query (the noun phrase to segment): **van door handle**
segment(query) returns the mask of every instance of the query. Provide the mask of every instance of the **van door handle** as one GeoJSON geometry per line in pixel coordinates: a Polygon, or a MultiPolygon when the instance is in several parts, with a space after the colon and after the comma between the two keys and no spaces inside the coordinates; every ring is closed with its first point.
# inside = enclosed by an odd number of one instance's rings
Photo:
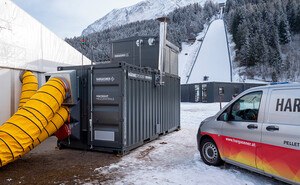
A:
{"type": "Polygon", "coordinates": [[[257,129],[258,127],[258,125],[254,124],[250,124],[246,127],[249,129],[257,129]]]}
{"type": "Polygon", "coordinates": [[[270,132],[275,131],[279,131],[279,127],[277,126],[270,126],[266,127],[267,132],[268,131],[272,131],[270,132]]]}

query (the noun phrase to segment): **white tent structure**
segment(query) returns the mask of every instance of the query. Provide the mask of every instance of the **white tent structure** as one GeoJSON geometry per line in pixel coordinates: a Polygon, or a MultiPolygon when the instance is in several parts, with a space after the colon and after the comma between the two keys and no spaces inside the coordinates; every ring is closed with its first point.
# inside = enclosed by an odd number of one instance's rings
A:
{"type": "Polygon", "coordinates": [[[21,85],[19,78],[20,72],[25,69],[34,71],[38,76],[40,84],[44,82],[43,73],[56,70],[58,66],[75,65],[89,64],[92,62],[79,52],[57,36],[36,20],[9,0],[0,0],[0,82],[1,86],[0,95],[0,125],[8,119],[16,110],[19,100],[21,85]]]}

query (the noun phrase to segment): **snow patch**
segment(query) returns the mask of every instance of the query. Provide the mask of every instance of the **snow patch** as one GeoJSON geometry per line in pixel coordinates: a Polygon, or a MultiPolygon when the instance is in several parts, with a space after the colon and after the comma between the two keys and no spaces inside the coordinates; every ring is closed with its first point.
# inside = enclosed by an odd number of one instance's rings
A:
{"type": "Polygon", "coordinates": [[[114,180],[109,180],[105,182],[101,182],[101,184],[142,184],[146,185],[159,184],[172,185],[170,184],[183,185],[187,184],[192,185],[214,185],[212,184],[221,185],[278,185],[282,183],[260,175],[228,164],[221,167],[216,167],[205,165],[200,158],[199,152],[197,151],[196,140],[196,135],[199,124],[204,119],[217,113],[219,109],[219,103],[204,104],[202,103],[181,103],[181,124],[182,128],[180,131],[171,133],[141,147],[124,156],[120,162],[105,167],[94,169],[101,175],[110,174],[114,174],[114,180]]]}

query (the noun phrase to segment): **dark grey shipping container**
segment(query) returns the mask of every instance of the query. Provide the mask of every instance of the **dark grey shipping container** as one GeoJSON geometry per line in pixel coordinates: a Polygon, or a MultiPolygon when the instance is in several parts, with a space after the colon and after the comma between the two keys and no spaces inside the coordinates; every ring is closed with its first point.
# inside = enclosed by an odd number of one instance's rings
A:
{"type": "MultiPolygon", "coordinates": [[[[137,37],[132,37],[124,39],[113,41],[112,44],[111,54],[112,62],[117,62],[115,63],[124,62],[141,67],[148,67],[154,69],[158,69],[159,53],[159,38],[152,36],[135,36],[137,37]]],[[[166,40],[166,44],[164,48],[164,65],[162,71],[168,73],[178,75],[178,58],[179,48],[173,44],[166,40]]]]}
{"type": "Polygon", "coordinates": [[[260,86],[266,84],[245,83],[241,83],[221,82],[202,82],[204,83],[186,84],[181,85],[181,102],[201,102],[205,103],[222,102],[227,102],[231,101],[233,97],[248,89],[252,87],[260,86]]]}
{"type": "Polygon", "coordinates": [[[76,70],[78,82],[79,92],[78,102],[75,106],[71,108],[71,116],[72,120],[70,125],[72,134],[68,139],[58,142],[59,146],[75,148],[124,153],[141,145],[146,142],[157,138],[161,135],[176,130],[180,128],[180,80],[178,76],[167,74],[163,75],[164,85],[156,85],[155,80],[158,74],[157,70],[152,70],[148,68],[142,68],[120,62],[122,63],[100,64],[93,66],[92,84],[91,80],[90,66],[64,67],[60,67],[59,70],[76,70]],[[91,93],[92,95],[92,106],[93,110],[91,115],[90,105],[91,93]],[[92,114],[92,124],[88,123],[92,114]]]}
{"type": "Polygon", "coordinates": [[[202,97],[201,84],[182,84],[181,87],[181,102],[202,102],[201,97],[202,97]]]}
{"type": "Polygon", "coordinates": [[[113,62],[124,62],[141,67],[149,67],[153,69],[158,69],[159,48],[159,44],[158,37],[152,37],[146,36],[148,37],[134,37],[118,40],[112,42],[112,47],[111,51],[112,51],[111,57],[113,62]],[[153,41],[149,45],[148,40],[153,41]]]}

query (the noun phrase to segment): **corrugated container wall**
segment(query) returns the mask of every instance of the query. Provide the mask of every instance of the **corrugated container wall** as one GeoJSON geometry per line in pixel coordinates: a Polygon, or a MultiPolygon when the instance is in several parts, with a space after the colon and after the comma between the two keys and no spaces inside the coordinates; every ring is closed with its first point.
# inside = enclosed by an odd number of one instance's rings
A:
{"type": "Polygon", "coordinates": [[[72,133],[70,140],[61,141],[58,145],[76,148],[84,148],[88,149],[91,145],[94,150],[124,153],[132,149],[141,145],[147,141],[153,140],[161,135],[180,128],[180,77],[169,74],[165,74],[163,79],[165,83],[163,86],[156,86],[155,81],[158,72],[149,68],[142,68],[124,63],[114,63],[110,64],[101,64],[93,66],[92,75],[92,88],[91,83],[90,67],[63,67],[58,70],[76,70],[79,87],[79,103],[71,109],[71,114],[73,123],[71,123],[72,133]],[[90,109],[90,95],[92,95],[92,126],[89,125],[89,119],[91,118],[90,109]]]}
{"type": "Polygon", "coordinates": [[[181,87],[181,102],[201,102],[205,103],[222,102],[228,102],[232,100],[232,98],[236,96],[245,90],[249,89],[249,88],[263,85],[267,85],[265,84],[245,83],[241,83],[219,82],[202,82],[204,83],[186,84],[182,84],[181,87]]]}
{"type": "MultiPolygon", "coordinates": [[[[125,62],[129,64],[134,65],[141,67],[148,67],[154,69],[158,69],[159,47],[159,41],[158,37],[144,36],[136,36],[138,37],[133,37],[120,40],[113,41],[112,44],[112,55],[111,53],[112,62],[125,62]]],[[[173,44],[167,41],[164,50],[164,61],[163,72],[169,73],[174,75],[178,75],[178,58],[179,48],[173,44]]]]}

